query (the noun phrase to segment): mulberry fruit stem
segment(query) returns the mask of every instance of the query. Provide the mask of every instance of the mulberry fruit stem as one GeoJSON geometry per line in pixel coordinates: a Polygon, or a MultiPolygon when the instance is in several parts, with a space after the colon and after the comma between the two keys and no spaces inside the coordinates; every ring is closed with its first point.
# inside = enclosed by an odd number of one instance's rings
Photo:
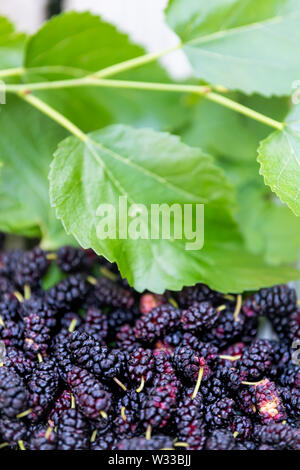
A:
{"type": "Polygon", "coordinates": [[[43,362],[43,358],[41,354],[39,353],[37,354],[38,362],[41,363],[43,362]]]}
{"type": "Polygon", "coordinates": [[[74,318],[71,322],[69,327],[68,330],[71,333],[73,333],[76,327],[77,323],[77,319],[74,318]]]}
{"type": "Polygon", "coordinates": [[[121,411],[121,415],[124,422],[128,421],[127,420],[126,414],[126,410],[125,406],[122,406],[121,411]]]}
{"type": "Polygon", "coordinates": [[[55,253],[49,253],[46,255],[46,259],[50,261],[53,261],[57,259],[57,254],[55,253]]]}
{"type": "Polygon", "coordinates": [[[5,323],[2,317],[0,315],[0,326],[3,326],[1,327],[6,328],[5,323]]]}
{"type": "Polygon", "coordinates": [[[75,399],[74,395],[72,393],[71,398],[71,408],[74,409],[75,409],[76,406],[75,399]]]}
{"type": "Polygon", "coordinates": [[[137,394],[138,393],[139,393],[143,390],[145,383],[144,377],[142,375],[141,380],[140,386],[136,389],[137,394]]]}
{"type": "Polygon", "coordinates": [[[108,416],[106,412],[102,410],[99,412],[102,418],[106,420],[108,419],[108,416]]]}
{"type": "Polygon", "coordinates": [[[92,434],[90,440],[91,443],[95,442],[97,435],[98,431],[99,430],[95,429],[92,434]]]}
{"type": "Polygon", "coordinates": [[[148,425],[146,431],[145,435],[146,439],[146,440],[150,440],[151,439],[152,427],[151,425],[148,425]]]}
{"type": "Polygon", "coordinates": [[[226,309],[226,306],[224,305],[222,305],[218,307],[217,307],[216,311],[217,309],[220,313],[221,312],[226,309]]]}
{"type": "Polygon", "coordinates": [[[23,303],[24,302],[24,298],[22,294],[18,291],[14,291],[14,295],[20,303],[23,303]]]}
{"type": "Polygon", "coordinates": [[[0,444],[0,449],[7,447],[9,444],[6,442],[0,444]]]}
{"type": "Polygon", "coordinates": [[[22,451],[26,450],[24,444],[22,440],[19,440],[18,443],[20,450],[22,450],[22,451]]]}
{"type": "Polygon", "coordinates": [[[227,360],[234,362],[238,360],[243,356],[239,355],[233,356],[227,355],[220,355],[218,356],[220,359],[227,360]]]}
{"type": "Polygon", "coordinates": [[[32,408],[28,409],[22,412],[17,415],[16,414],[16,418],[20,419],[25,417],[32,413],[33,410],[31,409],[32,408]]]}
{"type": "Polygon", "coordinates": [[[127,390],[126,386],[118,379],[115,377],[112,379],[126,392],[127,390]]]}
{"type": "Polygon", "coordinates": [[[177,442],[173,444],[175,448],[176,447],[185,447],[185,448],[189,447],[189,444],[185,442],[177,442]]]}
{"type": "Polygon", "coordinates": [[[31,297],[31,288],[29,284],[25,284],[24,287],[24,296],[25,300],[29,300],[31,297]]]}
{"type": "Polygon", "coordinates": [[[97,284],[97,280],[96,278],[92,276],[88,276],[87,279],[87,280],[91,285],[96,286],[97,284]]]}
{"type": "Polygon", "coordinates": [[[241,310],[242,304],[242,295],[240,294],[238,294],[236,300],[236,304],[233,316],[235,321],[239,321],[239,315],[241,310]]]}
{"type": "Polygon", "coordinates": [[[223,296],[224,298],[225,299],[230,301],[234,301],[235,300],[235,296],[228,294],[227,294],[223,296]]]}
{"type": "Polygon", "coordinates": [[[168,300],[170,304],[174,306],[176,308],[180,307],[179,306],[175,299],[171,297],[168,299],[168,300]]]}
{"type": "Polygon", "coordinates": [[[45,436],[46,439],[48,440],[51,435],[51,434],[53,430],[53,428],[49,426],[46,431],[45,436]]]}
{"type": "Polygon", "coordinates": [[[103,265],[100,269],[100,271],[104,277],[105,277],[115,282],[118,278],[118,276],[117,275],[113,273],[108,269],[104,266],[103,265]]]}
{"type": "Polygon", "coordinates": [[[193,401],[196,397],[198,393],[201,383],[203,375],[204,369],[202,366],[199,370],[199,371],[195,388],[192,395],[192,396],[193,401]]]}
{"type": "Polygon", "coordinates": [[[265,379],[263,379],[257,382],[252,382],[242,381],[241,384],[246,385],[252,386],[256,386],[264,382],[265,379]]]}

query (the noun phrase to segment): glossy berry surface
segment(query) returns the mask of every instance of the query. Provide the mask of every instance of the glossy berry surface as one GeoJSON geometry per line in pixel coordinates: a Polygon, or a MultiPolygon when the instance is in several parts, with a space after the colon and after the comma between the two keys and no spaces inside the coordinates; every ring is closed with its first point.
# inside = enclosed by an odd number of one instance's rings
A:
{"type": "Polygon", "coordinates": [[[129,450],[171,450],[178,452],[204,450],[300,450],[300,367],[297,363],[297,351],[292,346],[299,338],[299,311],[295,290],[288,286],[274,286],[241,298],[234,295],[219,293],[202,284],[183,288],[181,292],[167,292],[160,294],[135,292],[121,276],[116,266],[90,252],[68,246],[50,254],[39,249],[0,253],[0,449],[53,450],[129,450]],[[56,264],[57,280],[44,289],[44,276],[52,262],[56,264]],[[261,337],[259,324],[267,321],[276,335],[273,340],[261,337]]]}

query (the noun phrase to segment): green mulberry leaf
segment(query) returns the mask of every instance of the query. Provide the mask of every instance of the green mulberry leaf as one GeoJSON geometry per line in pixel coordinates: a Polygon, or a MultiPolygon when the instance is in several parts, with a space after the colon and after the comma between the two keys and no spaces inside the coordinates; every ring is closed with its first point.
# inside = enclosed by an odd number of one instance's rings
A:
{"type": "MultiPolygon", "coordinates": [[[[279,202],[264,184],[263,178],[259,174],[259,165],[256,160],[258,146],[260,141],[266,138],[270,133],[269,127],[201,98],[193,107],[192,118],[189,125],[181,133],[183,139],[187,144],[200,147],[214,156],[237,191],[237,207],[236,217],[240,230],[244,237],[249,251],[263,256],[268,263],[277,265],[283,263],[296,263],[299,258],[300,238],[299,240],[300,221],[287,206],[279,202]]],[[[280,121],[284,120],[289,111],[290,104],[288,98],[276,98],[268,99],[258,95],[248,97],[236,92],[231,98],[259,112],[264,112],[269,116],[280,121]]]]}
{"type": "Polygon", "coordinates": [[[278,195],[282,202],[286,203],[297,216],[300,216],[300,121],[299,117],[300,109],[297,105],[287,118],[286,124],[283,130],[274,132],[261,143],[258,150],[258,161],[260,164],[260,172],[263,176],[266,184],[278,195]]]}
{"type": "Polygon", "coordinates": [[[12,24],[4,17],[0,17],[0,69],[12,68],[21,66],[23,62],[23,58],[25,41],[25,35],[20,33],[16,33],[12,24]]]}
{"type": "Polygon", "coordinates": [[[249,94],[257,92],[267,96],[276,95],[290,95],[293,81],[300,77],[300,62],[294,59],[298,56],[300,37],[300,4],[298,0],[171,0],[166,10],[166,18],[169,25],[182,39],[182,46],[192,66],[196,76],[213,84],[221,84],[232,90],[239,90],[249,94]]]}
{"type": "Polygon", "coordinates": [[[49,200],[48,177],[49,167],[53,153],[58,143],[67,134],[63,129],[18,98],[9,96],[6,104],[1,108],[0,119],[1,136],[0,143],[0,159],[3,163],[1,174],[0,203],[1,208],[0,215],[0,230],[11,233],[37,237],[41,237],[43,245],[48,248],[55,248],[64,243],[70,242],[70,238],[66,234],[60,222],[56,219],[54,210],[50,206],[49,200]]]}
{"type": "MultiPolygon", "coordinates": [[[[145,129],[135,130],[127,126],[117,125],[89,134],[87,140],[83,142],[74,137],[68,138],[60,144],[51,167],[50,178],[50,189],[51,201],[67,231],[72,234],[84,248],[92,247],[96,252],[117,263],[122,275],[139,291],[146,289],[156,292],[162,292],[166,289],[179,290],[184,285],[192,285],[198,282],[204,282],[214,288],[224,292],[238,292],[287,281],[299,277],[298,270],[282,267],[277,269],[266,266],[260,258],[247,253],[231,213],[234,206],[233,191],[221,170],[216,166],[211,158],[198,149],[189,147],[173,136],[145,129]],[[173,237],[169,239],[122,238],[117,227],[115,238],[100,239],[97,230],[99,219],[97,212],[100,204],[112,204],[119,219],[119,196],[126,196],[129,203],[143,204],[150,211],[151,204],[188,204],[205,203],[204,225],[205,240],[203,249],[191,251],[185,249],[187,240],[173,237]]],[[[149,221],[141,211],[144,224],[148,227],[149,221]]]]}

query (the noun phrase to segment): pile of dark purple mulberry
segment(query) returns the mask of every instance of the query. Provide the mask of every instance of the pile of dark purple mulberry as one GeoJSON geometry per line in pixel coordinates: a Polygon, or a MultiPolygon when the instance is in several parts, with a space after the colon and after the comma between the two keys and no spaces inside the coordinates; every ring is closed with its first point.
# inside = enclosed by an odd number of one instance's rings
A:
{"type": "Polygon", "coordinates": [[[240,295],[223,295],[201,284],[159,296],[150,293],[138,294],[120,276],[115,266],[87,251],[64,246],[56,253],[48,253],[41,250],[4,252],[0,256],[0,448],[23,450],[156,450],[160,449],[177,450],[300,450],[300,370],[295,341],[300,339],[300,318],[295,291],[287,286],[278,286],[260,291],[243,299],[240,295]],[[52,264],[59,267],[62,279],[48,290],[42,289],[42,280],[52,264]],[[264,317],[271,323],[279,340],[257,339],[258,328],[264,317]]]}

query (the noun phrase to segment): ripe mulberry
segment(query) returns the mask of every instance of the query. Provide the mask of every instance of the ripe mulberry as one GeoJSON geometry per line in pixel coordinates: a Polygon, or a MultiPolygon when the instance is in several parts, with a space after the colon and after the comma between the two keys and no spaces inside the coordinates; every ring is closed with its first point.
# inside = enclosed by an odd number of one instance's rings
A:
{"type": "Polygon", "coordinates": [[[141,428],[141,413],[145,402],[147,397],[142,391],[138,393],[134,390],[130,390],[122,397],[118,400],[116,408],[116,417],[114,421],[114,426],[115,432],[119,439],[127,437],[135,436],[144,431],[141,428]]]}
{"type": "Polygon", "coordinates": [[[125,369],[126,356],[121,350],[111,350],[104,346],[102,346],[91,336],[84,332],[76,331],[71,336],[68,344],[68,348],[76,364],[87,369],[94,374],[106,380],[113,379],[123,376],[125,369]]]}
{"type": "Polygon", "coordinates": [[[65,311],[71,311],[75,308],[79,308],[90,287],[84,275],[80,274],[74,274],[65,279],[61,281],[45,293],[45,300],[54,311],[62,312],[65,311]]]}
{"type": "Polygon", "coordinates": [[[162,305],[152,310],[148,313],[141,316],[137,321],[134,329],[135,333],[137,339],[147,343],[153,343],[154,341],[159,339],[167,333],[179,327],[180,321],[180,310],[171,305],[167,304],[166,305],[162,305]]]}
{"type": "Polygon", "coordinates": [[[144,423],[146,427],[151,426],[152,429],[161,429],[165,427],[169,424],[174,415],[176,408],[176,401],[178,392],[177,388],[170,384],[154,387],[151,391],[144,408],[141,414],[141,418],[144,423]]]}
{"type": "Polygon", "coordinates": [[[297,302],[295,290],[286,285],[273,286],[275,287],[261,289],[246,300],[243,306],[243,310],[246,316],[261,315],[266,315],[272,318],[274,315],[281,316],[285,316],[293,312],[296,308],[296,302],[297,302]]]}
{"type": "Polygon", "coordinates": [[[3,253],[0,254],[0,275],[8,278],[12,280],[14,279],[15,275],[16,268],[18,263],[23,256],[24,255],[24,251],[20,250],[13,250],[3,253]]]}
{"type": "Polygon", "coordinates": [[[57,434],[50,428],[41,428],[43,429],[38,429],[33,435],[30,441],[30,450],[41,451],[47,451],[56,450],[57,444],[57,434]]]}
{"type": "Polygon", "coordinates": [[[227,398],[223,398],[208,406],[206,410],[205,417],[206,424],[211,427],[225,427],[229,425],[234,416],[235,412],[235,403],[233,399],[227,398]]]}
{"type": "Polygon", "coordinates": [[[133,325],[137,315],[134,309],[122,309],[118,308],[118,309],[113,310],[107,314],[107,317],[109,332],[110,335],[116,334],[120,330],[123,325],[127,324],[132,326],[133,325]]]}
{"type": "Polygon", "coordinates": [[[289,417],[293,420],[299,420],[300,418],[300,389],[297,387],[295,387],[291,389],[287,388],[284,388],[280,389],[280,394],[289,417]]]}
{"type": "Polygon", "coordinates": [[[58,439],[57,450],[84,450],[88,449],[89,445],[89,427],[85,418],[84,415],[75,409],[70,409],[62,412],[58,426],[57,431],[58,439]]]}
{"type": "Polygon", "coordinates": [[[178,330],[170,333],[165,336],[155,344],[155,349],[163,349],[167,351],[168,352],[173,353],[174,349],[178,346],[179,346],[183,339],[183,335],[182,331],[178,330]]]}
{"type": "Polygon", "coordinates": [[[112,403],[110,393],[106,391],[102,384],[91,374],[85,370],[78,367],[74,366],[68,374],[68,383],[76,399],[76,403],[83,414],[90,419],[100,419],[102,414],[107,414],[110,410],[112,403]]]}
{"type": "Polygon", "coordinates": [[[55,337],[52,348],[53,350],[53,355],[56,360],[59,374],[63,381],[66,382],[67,380],[67,376],[68,372],[72,369],[73,365],[72,360],[70,353],[68,349],[68,337],[69,333],[66,329],[63,333],[62,331],[55,337]]]}
{"type": "Polygon", "coordinates": [[[30,314],[29,316],[24,318],[24,323],[25,327],[24,334],[24,350],[27,355],[32,359],[36,358],[37,354],[46,355],[49,346],[50,340],[50,331],[46,324],[45,320],[39,316],[34,314],[30,314]]]}
{"type": "Polygon", "coordinates": [[[198,302],[207,301],[217,302],[222,299],[222,295],[212,290],[207,286],[203,284],[198,284],[191,287],[184,287],[181,292],[178,293],[176,297],[180,306],[184,308],[191,306],[194,302],[198,302]]]}
{"type": "Polygon", "coordinates": [[[140,343],[136,339],[133,327],[127,324],[124,324],[120,329],[116,335],[116,343],[119,348],[130,353],[136,349],[138,347],[142,345],[140,343]]]}
{"type": "Polygon", "coordinates": [[[29,300],[25,300],[20,307],[19,312],[22,318],[29,317],[33,314],[43,319],[44,324],[49,328],[54,328],[56,325],[55,311],[51,310],[48,304],[40,297],[36,296],[32,296],[29,300]]]}
{"type": "Polygon", "coordinates": [[[205,449],[208,450],[233,450],[235,446],[235,441],[233,437],[232,433],[224,429],[216,429],[211,433],[206,442],[205,449]]]}
{"type": "Polygon", "coordinates": [[[300,432],[299,428],[293,428],[286,424],[280,423],[273,423],[260,427],[257,433],[256,437],[260,442],[261,444],[271,446],[279,450],[300,450],[300,432]]]}
{"type": "Polygon", "coordinates": [[[255,390],[255,396],[256,406],[260,415],[262,423],[265,424],[282,421],[286,418],[286,412],[281,399],[279,391],[276,387],[275,383],[265,378],[262,382],[254,386],[255,390]]]}
{"type": "Polygon", "coordinates": [[[11,280],[5,277],[0,275],[0,298],[7,294],[11,294],[15,291],[15,287],[11,280]]]}
{"type": "Polygon", "coordinates": [[[94,289],[94,295],[97,301],[100,306],[111,306],[117,308],[125,308],[130,309],[134,303],[134,299],[130,291],[125,289],[109,279],[104,277],[102,277],[97,280],[97,283],[94,289]]]}
{"type": "Polygon", "coordinates": [[[86,268],[85,257],[85,252],[81,249],[69,246],[65,246],[60,248],[57,252],[57,264],[62,271],[68,274],[78,272],[83,270],[86,268]]]}
{"type": "Polygon", "coordinates": [[[50,409],[58,391],[58,373],[53,360],[47,360],[46,362],[39,363],[28,382],[28,389],[30,394],[29,401],[30,407],[33,410],[30,416],[33,420],[37,420],[50,409]]]}
{"type": "Polygon", "coordinates": [[[28,410],[28,392],[22,379],[13,371],[4,366],[0,368],[0,412],[4,415],[10,418],[14,418],[18,415],[24,411],[28,410]]]}
{"type": "Polygon", "coordinates": [[[11,447],[17,445],[18,441],[26,441],[29,436],[29,431],[23,421],[19,419],[11,419],[7,417],[3,416],[0,420],[0,435],[3,441],[8,443],[11,447]]]}
{"type": "Polygon", "coordinates": [[[228,396],[228,394],[224,384],[222,380],[215,374],[213,374],[206,380],[201,384],[201,393],[205,402],[207,405],[215,402],[227,396],[228,396]]]}
{"type": "Polygon", "coordinates": [[[246,320],[245,316],[241,313],[239,314],[239,318],[236,320],[233,314],[233,310],[227,308],[227,309],[222,311],[216,323],[212,329],[204,332],[202,336],[202,341],[214,344],[220,349],[226,348],[231,344],[240,340],[244,330],[245,326],[246,320]]]}
{"type": "Polygon", "coordinates": [[[252,420],[245,416],[240,415],[235,415],[231,424],[231,429],[236,439],[240,441],[248,440],[252,438],[253,428],[252,420]]]}
{"type": "Polygon", "coordinates": [[[47,258],[47,253],[36,246],[32,251],[25,252],[18,262],[16,267],[15,274],[15,280],[18,285],[23,288],[25,285],[29,285],[30,287],[35,288],[40,284],[41,279],[45,274],[50,266],[50,262],[47,258]]]}
{"type": "Polygon", "coordinates": [[[96,436],[95,441],[91,442],[90,449],[93,450],[97,451],[102,450],[113,450],[116,448],[117,440],[116,442],[116,437],[113,433],[109,432],[109,433],[102,435],[96,436]]]}
{"type": "Polygon", "coordinates": [[[154,353],[156,374],[154,379],[153,386],[157,386],[169,384],[178,389],[180,388],[180,383],[176,375],[172,362],[172,357],[166,351],[162,350],[155,350],[154,353]]]}
{"type": "Polygon", "coordinates": [[[206,328],[208,329],[212,328],[217,321],[221,313],[220,311],[213,307],[212,303],[205,301],[201,302],[194,302],[191,306],[186,309],[182,311],[181,320],[181,325],[183,330],[188,332],[199,333],[206,328]]]}
{"type": "Polygon", "coordinates": [[[202,379],[207,377],[212,373],[204,358],[197,353],[191,348],[187,346],[180,346],[175,350],[174,357],[174,364],[178,374],[192,382],[197,381],[199,374],[199,370],[203,369],[202,379]]]}
{"type": "Polygon", "coordinates": [[[24,352],[13,347],[7,347],[5,357],[5,366],[10,369],[14,369],[15,372],[24,379],[27,380],[31,375],[35,367],[35,363],[25,356],[24,352]]]}
{"type": "Polygon", "coordinates": [[[17,321],[19,319],[18,314],[19,306],[19,302],[13,294],[5,294],[2,298],[0,304],[0,316],[3,322],[9,321],[9,320],[13,321],[17,321]]]}
{"type": "Polygon", "coordinates": [[[108,333],[108,323],[107,316],[99,309],[94,307],[90,307],[87,312],[85,319],[85,323],[83,328],[88,334],[92,336],[98,341],[103,344],[105,343],[105,339],[108,333]]]}
{"type": "Polygon", "coordinates": [[[15,322],[11,320],[9,320],[0,323],[0,340],[2,340],[6,346],[9,346],[17,348],[22,348],[23,342],[23,338],[24,328],[23,324],[19,321],[15,322]]]}
{"type": "Polygon", "coordinates": [[[240,362],[240,367],[242,380],[251,381],[256,381],[260,379],[266,375],[272,364],[272,357],[273,351],[272,344],[267,340],[259,339],[255,341],[244,351],[242,359],[240,362]]]}
{"type": "Polygon", "coordinates": [[[190,333],[184,333],[182,341],[180,346],[188,346],[192,348],[195,352],[203,357],[209,365],[213,364],[217,361],[218,357],[218,348],[214,345],[210,343],[206,343],[201,341],[195,336],[190,333]]]}
{"type": "Polygon", "coordinates": [[[279,382],[282,386],[287,387],[292,387],[290,388],[296,387],[300,388],[300,366],[295,364],[292,362],[290,362],[282,374],[279,378],[279,382]]]}
{"type": "Polygon", "coordinates": [[[131,379],[135,385],[140,384],[140,382],[146,383],[150,382],[153,377],[154,373],[155,363],[154,357],[152,351],[149,349],[143,349],[141,346],[131,353],[128,363],[128,368],[129,374],[131,379]]]}
{"type": "Polygon", "coordinates": [[[70,391],[68,390],[63,390],[63,391],[60,396],[59,396],[55,402],[50,414],[49,415],[48,420],[49,426],[53,427],[53,428],[58,425],[62,412],[71,408],[72,402],[72,395],[70,391]]]}
{"type": "Polygon", "coordinates": [[[300,310],[297,310],[291,314],[288,324],[288,335],[289,339],[293,342],[294,341],[300,340],[300,310]]]}
{"type": "Polygon", "coordinates": [[[188,444],[188,449],[193,450],[202,450],[206,439],[205,427],[202,418],[202,413],[197,405],[193,399],[189,397],[187,397],[181,401],[178,406],[175,417],[175,421],[177,429],[177,436],[179,441],[182,441],[188,444]]]}

